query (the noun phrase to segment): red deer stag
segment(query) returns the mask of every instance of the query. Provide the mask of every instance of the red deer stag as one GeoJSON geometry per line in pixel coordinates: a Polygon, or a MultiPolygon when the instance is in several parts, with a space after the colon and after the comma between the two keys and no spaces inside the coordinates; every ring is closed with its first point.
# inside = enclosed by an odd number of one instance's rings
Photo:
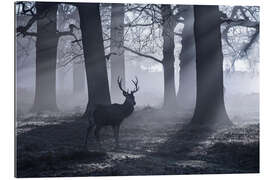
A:
{"type": "Polygon", "coordinates": [[[103,105],[97,105],[94,110],[93,113],[93,121],[89,118],[89,125],[87,129],[85,140],[85,147],[87,146],[87,142],[88,136],[91,131],[93,127],[95,127],[94,134],[97,141],[99,145],[100,148],[101,146],[99,133],[102,127],[107,126],[112,126],[114,132],[114,136],[117,148],[119,145],[118,138],[119,140],[119,130],[120,126],[124,119],[130,115],[134,111],[134,107],[136,104],[134,94],[136,92],[139,90],[137,76],[135,82],[133,79],[132,82],[135,86],[134,90],[130,92],[126,91],[122,88],[122,79],[118,77],[118,85],[120,89],[125,97],[126,98],[123,104],[119,104],[103,105]]]}

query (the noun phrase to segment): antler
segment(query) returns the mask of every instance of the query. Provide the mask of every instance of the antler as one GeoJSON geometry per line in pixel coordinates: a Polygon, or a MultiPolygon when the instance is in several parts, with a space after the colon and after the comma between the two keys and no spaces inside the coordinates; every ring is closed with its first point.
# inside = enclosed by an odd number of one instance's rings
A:
{"type": "Polygon", "coordinates": [[[122,77],[121,79],[118,75],[117,83],[118,81],[118,85],[120,89],[123,93],[127,93],[122,87],[122,77]]]}
{"type": "Polygon", "coordinates": [[[137,81],[132,80],[133,84],[135,85],[135,89],[132,91],[131,92],[132,94],[138,91],[139,89],[138,83],[138,79],[137,76],[135,76],[136,80],[137,81]]]}

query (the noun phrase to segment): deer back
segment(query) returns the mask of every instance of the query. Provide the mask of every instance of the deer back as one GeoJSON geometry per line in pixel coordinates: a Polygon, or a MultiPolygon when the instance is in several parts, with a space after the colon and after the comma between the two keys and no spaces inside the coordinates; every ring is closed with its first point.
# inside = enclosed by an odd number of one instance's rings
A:
{"type": "Polygon", "coordinates": [[[121,123],[123,120],[123,119],[127,117],[133,112],[134,108],[133,106],[128,106],[124,104],[114,104],[110,105],[98,105],[94,111],[93,116],[94,116],[94,120],[96,124],[105,125],[113,125],[121,123]]]}

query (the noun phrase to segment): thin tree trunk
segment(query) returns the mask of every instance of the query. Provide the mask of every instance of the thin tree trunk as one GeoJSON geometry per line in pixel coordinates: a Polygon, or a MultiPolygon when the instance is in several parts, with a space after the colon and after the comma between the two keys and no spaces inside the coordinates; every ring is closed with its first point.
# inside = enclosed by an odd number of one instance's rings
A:
{"type": "Polygon", "coordinates": [[[77,94],[80,93],[84,92],[85,86],[85,72],[83,63],[75,63],[77,62],[73,63],[73,93],[77,94]]]}
{"type": "Polygon", "coordinates": [[[223,82],[223,59],[221,39],[220,25],[219,16],[219,11],[218,6],[208,6],[194,5],[194,13],[195,19],[194,28],[196,48],[196,59],[197,81],[197,98],[194,116],[191,121],[192,127],[197,126],[209,128],[214,128],[227,126],[232,124],[228,117],[226,112],[224,103],[223,82]]]}
{"type": "Polygon", "coordinates": [[[179,57],[180,61],[179,82],[179,86],[178,90],[177,99],[179,106],[182,110],[188,110],[192,109],[194,110],[196,102],[196,52],[195,48],[194,31],[194,19],[193,6],[185,6],[186,9],[184,11],[182,16],[184,19],[184,28],[182,34],[182,49],[179,57]]]}
{"type": "Polygon", "coordinates": [[[124,89],[125,87],[125,62],[123,45],[124,41],[123,42],[124,34],[124,4],[122,4],[112,3],[111,16],[111,48],[110,46],[111,53],[117,53],[111,55],[111,97],[113,102],[117,101],[122,102],[123,98],[122,94],[118,87],[117,82],[117,80],[118,76],[122,78],[122,85],[124,89]]]}
{"type": "Polygon", "coordinates": [[[32,112],[51,111],[58,111],[56,100],[56,66],[57,52],[58,38],[56,28],[56,15],[58,6],[57,3],[52,3],[36,2],[36,8],[37,14],[43,14],[47,11],[46,17],[37,20],[37,29],[36,52],[36,74],[35,91],[35,95],[34,104],[32,108],[32,112]]]}
{"type": "Polygon", "coordinates": [[[85,114],[86,115],[91,112],[95,104],[111,104],[109,89],[107,72],[103,41],[100,14],[99,7],[99,3],[84,3],[79,5],[78,6],[79,13],[80,19],[80,24],[82,36],[82,40],[85,63],[87,81],[88,93],[88,102],[85,114]]]}
{"type": "Polygon", "coordinates": [[[175,86],[174,65],[175,60],[174,55],[174,47],[175,49],[174,40],[174,31],[176,24],[172,16],[172,12],[171,7],[170,5],[162,5],[161,10],[162,17],[163,21],[163,30],[162,34],[163,38],[163,62],[164,82],[164,102],[163,107],[166,109],[172,109],[176,107],[176,97],[175,86]]]}

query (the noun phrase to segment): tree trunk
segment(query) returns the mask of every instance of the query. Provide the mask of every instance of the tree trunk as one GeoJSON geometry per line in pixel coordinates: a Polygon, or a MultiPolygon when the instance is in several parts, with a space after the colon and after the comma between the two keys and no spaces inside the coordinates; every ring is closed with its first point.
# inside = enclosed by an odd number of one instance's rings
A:
{"type": "Polygon", "coordinates": [[[58,6],[57,3],[52,3],[36,2],[36,9],[37,13],[42,15],[46,13],[46,17],[37,20],[37,28],[36,51],[36,74],[35,91],[35,95],[34,104],[32,108],[32,112],[51,111],[58,111],[56,100],[56,69],[57,51],[58,39],[56,25],[56,15],[58,6]]]}
{"type": "Polygon", "coordinates": [[[220,28],[219,11],[218,6],[208,6],[194,5],[194,14],[195,18],[194,29],[196,48],[196,59],[197,81],[197,98],[194,116],[191,121],[191,125],[194,127],[198,125],[199,127],[214,128],[227,126],[232,124],[228,117],[226,112],[224,103],[223,82],[223,59],[220,28]]]}
{"type": "Polygon", "coordinates": [[[182,16],[184,19],[184,28],[182,34],[182,49],[179,57],[180,61],[179,82],[179,87],[177,96],[177,100],[180,108],[183,110],[190,110],[190,109],[194,110],[196,101],[196,52],[195,48],[194,31],[194,19],[193,6],[185,6],[186,9],[184,11],[182,16]]]}
{"type": "Polygon", "coordinates": [[[122,78],[122,85],[124,89],[125,87],[125,62],[123,45],[124,41],[123,42],[124,34],[124,4],[122,4],[112,3],[111,16],[111,44],[110,49],[111,53],[116,53],[116,55],[112,54],[111,57],[111,97],[113,102],[118,101],[118,102],[122,102],[123,98],[123,96],[118,86],[117,81],[118,76],[122,78]]]}
{"type": "Polygon", "coordinates": [[[78,6],[79,13],[80,19],[80,24],[82,36],[82,40],[85,63],[87,81],[88,93],[88,102],[86,110],[84,115],[88,115],[96,104],[111,104],[109,89],[107,72],[103,41],[100,14],[99,7],[99,3],[84,3],[79,5],[78,6]]]}
{"type": "Polygon", "coordinates": [[[162,17],[163,21],[163,30],[162,34],[163,38],[163,62],[164,82],[164,102],[163,107],[166,109],[171,110],[175,108],[176,106],[176,97],[175,86],[174,65],[175,60],[174,55],[174,47],[175,49],[174,40],[174,31],[176,24],[172,16],[172,12],[171,7],[170,5],[162,5],[161,10],[162,17]]]}
{"type": "Polygon", "coordinates": [[[83,63],[75,63],[77,62],[73,63],[73,93],[76,94],[84,92],[85,86],[85,72],[83,63]]]}

